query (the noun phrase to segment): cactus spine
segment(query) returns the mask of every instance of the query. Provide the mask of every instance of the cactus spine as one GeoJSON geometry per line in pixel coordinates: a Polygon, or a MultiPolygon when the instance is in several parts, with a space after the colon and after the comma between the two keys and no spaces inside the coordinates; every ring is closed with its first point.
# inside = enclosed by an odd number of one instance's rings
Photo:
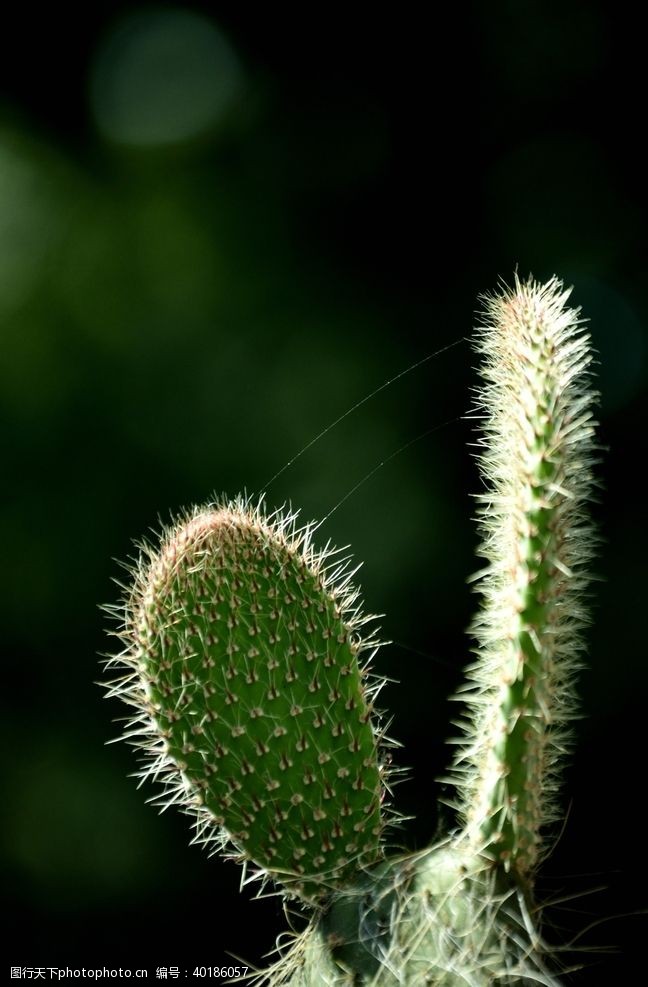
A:
{"type": "Polygon", "coordinates": [[[479,413],[484,420],[480,465],[488,490],[480,496],[481,551],[488,563],[478,583],[484,604],[475,622],[476,660],[468,670],[463,731],[451,771],[461,827],[441,843],[419,854],[389,857],[384,842],[386,770],[380,753],[386,742],[372,705],[381,681],[367,679],[367,654],[375,650],[345,560],[311,547],[312,527],[297,528],[294,514],[270,515],[243,499],[194,509],[164,533],[158,548],[144,546],[126,599],[118,611],[123,651],[107,663],[121,672],[108,689],[136,709],[126,738],[145,753],[143,775],[164,782],[159,805],[177,802],[196,818],[197,838],[253,865],[310,907],[311,922],[259,981],[277,987],[430,985],[482,987],[493,984],[558,984],[543,962],[543,948],[531,908],[533,876],[542,852],[542,828],[555,817],[559,759],[568,743],[567,725],[574,708],[573,685],[581,654],[587,569],[595,542],[585,506],[592,487],[593,420],[589,341],[557,278],[544,285],[516,280],[513,286],[488,299],[476,346],[483,358],[479,413]]]}

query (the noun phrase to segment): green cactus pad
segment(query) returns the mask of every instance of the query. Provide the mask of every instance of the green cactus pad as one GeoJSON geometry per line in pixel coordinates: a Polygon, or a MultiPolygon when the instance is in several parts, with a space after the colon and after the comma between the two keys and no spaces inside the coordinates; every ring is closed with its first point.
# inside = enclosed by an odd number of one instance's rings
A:
{"type": "Polygon", "coordinates": [[[126,608],[125,652],[114,661],[130,673],[111,688],[138,709],[130,737],[148,753],[144,774],[165,782],[164,805],[177,802],[197,815],[199,840],[234,846],[237,857],[250,861],[306,899],[316,899],[380,857],[382,774],[371,701],[375,687],[366,687],[366,670],[359,665],[358,654],[376,643],[362,639],[359,630],[366,620],[359,615],[343,563],[334,574],[324,563],[329,556],[312,551],[309,528],[296,530],[293,517],[276,515],[269,519],[242,501],[197,510],[165,534],[158,552],[150,551],[139,567],[126,608]]]}

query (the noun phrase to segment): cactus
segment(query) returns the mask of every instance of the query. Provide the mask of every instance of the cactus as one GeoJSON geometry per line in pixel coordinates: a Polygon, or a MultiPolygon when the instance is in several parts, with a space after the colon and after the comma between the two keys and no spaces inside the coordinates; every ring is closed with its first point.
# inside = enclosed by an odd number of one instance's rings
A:
{"type": "Polygon", "coordinates": [[[163,533],[157,548],[144,543],[129,590],[118,612],[123,650],[107,662],[121,674],[109,684],[108,695],[121,697],[136,710],[124,736],[144,754],[141,776],[163,782],[159,805],[177,803],[194,817],[196,838],[256,868],[255,875],[301,900],[311,920],[258,982],[273,985],[464,985],[558,983],[545,962],[532,889],[547,825],[558,816],[555,793],[574,706],[574,677],[580,663],[588,567],[595,542],[585,506],[592,487],[593,421],[589,339],[557,278],[544,285],[518,281],[487,300],[485,321],[476,336],[484,362],[478,414],[484,419],[480,465],[488,489],[481,497],[482,551],[488,566],[479,576],[483,605],[473,627],[477,655],[460,696],[465,710],[451,774],[460,824],[446,839],[418,854],[388,855],[384,830],[398,818],[388,804],[387,737],[373,702],[382,682],[369,673],[368,663],[378,644],[367,628],[348,562],[329,548],[319,553],[312,547],[313,526],[297,527],[295,514],[278,512],[268,516],[248,499],[222,500],[188,512],[163,533]]]}

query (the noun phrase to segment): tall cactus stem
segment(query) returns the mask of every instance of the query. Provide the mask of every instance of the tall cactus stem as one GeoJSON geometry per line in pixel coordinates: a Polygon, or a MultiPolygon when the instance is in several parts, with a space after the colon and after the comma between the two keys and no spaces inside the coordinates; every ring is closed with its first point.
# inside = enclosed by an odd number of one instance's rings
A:
{"type": "Polygon", "coordinates": [[[476,348],[483,358],[483,383],[477,411],[484,420],[479,463],[488,490],[480,496],[481,551],[488,564],[477,576],[484,603],[473,627],[478,647],[463,696],[468,710],[453,771],[468,842],[524,882],[530,883],[542,850],[542,827],[555,817],[556,766],[569,741],[568,724],[575,711],[573,683],[582,647],[582,631],[587,615],[582,604],[595,540],[586,507],[592,488],[594,394],[590,377],[591,350],[577,310],[565,306],[570,294],[555,277],[543,286],[531,279],[522,283],[516,278],[513,287],[486,299],[485,319],[477,334],[476,348]]]}

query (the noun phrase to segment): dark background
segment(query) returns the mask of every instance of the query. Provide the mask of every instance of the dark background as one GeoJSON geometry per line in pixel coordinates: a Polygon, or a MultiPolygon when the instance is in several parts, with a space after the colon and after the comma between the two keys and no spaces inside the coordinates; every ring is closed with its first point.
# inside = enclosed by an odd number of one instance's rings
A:
{"type": "MultiPolygon", "coordinates": [[[[10,933],[7,963],[28,965],[222,964],[230,952],[258,963],[285,926],[279,904],[238,893],[239,870],[189,845],[189,821],[176,813],[157,816],[131,777],[135,756],[125,745],[103,746],[119,732],[120,707],[102,699],[98,653],[111,649],[98,603],[115,601],[120,568],[135,539],[182,507],[220,493],[255,492],[328,423],[400,370],[470,333],[479,294],[514,272],[564,278],[587,316],[600,354],[602,490],[595,512],[603,537],[575,752],[565,774],[566,821],[540,879],[549,942],[573,945],[561,961],[586,968],[565,978],[567,984],[630,983],[644,955],[646,852],[641,798],[646,779],[645,510],[644,486],[648,302],[646,290],[645,36],[629,3],[497,2],[384,12],[309,7],[307,13],[230,3],[138,7],[95,3],[89,11],[24,5],[3,12],[0,58],[0,397],[4,496],[1,512],[6,788],[2,829],[10,933]]],[[[448,702],[469,656],[466,632],[475,601],[465,579],[476,568],[473,494],[480,489],[467,420],[477,360],[463,341],[385,389],[321,440],[268,488],[270,507],[290,500],[306,519],[324,517],[360,479],[412,438],[449,421],[384,465],[326,521],[320,536],[354,548],[367,607],[385,615],[378,670],[401,682],[382,693],[412,778],[397,790],[406,846],[421,847],[452,821],[448,810],[435,810],[455,707],[448,702]]]]}

